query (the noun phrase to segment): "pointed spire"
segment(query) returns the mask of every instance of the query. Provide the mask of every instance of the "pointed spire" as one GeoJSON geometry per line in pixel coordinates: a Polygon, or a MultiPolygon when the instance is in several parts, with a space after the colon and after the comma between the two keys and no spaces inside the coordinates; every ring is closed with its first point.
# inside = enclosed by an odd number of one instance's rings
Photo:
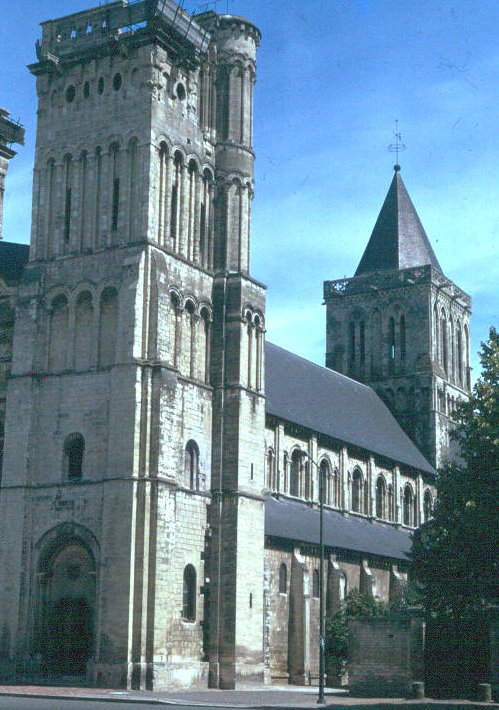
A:
{"type": "Polygon", "coordinates": [[[368,243],[358,267],[355,276],[380,271],[395,269],[402,269],[431,264],[435,268],[442,271],[414,206],[408,194],[400,174],[400,165],[394,165],[395,174],[368,243]]]}

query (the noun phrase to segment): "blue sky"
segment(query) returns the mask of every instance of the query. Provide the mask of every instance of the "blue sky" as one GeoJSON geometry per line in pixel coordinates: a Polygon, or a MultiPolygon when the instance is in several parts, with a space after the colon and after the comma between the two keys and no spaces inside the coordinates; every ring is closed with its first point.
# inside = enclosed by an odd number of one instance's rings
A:
{"type": "MultiPolygon", "coordinates": [[[[391,181],[394,158],[386,149],[392,141],[395,118],[407,149],[401,156],[402,175],[445,274],[473,297],[472,344],[476,377],[480,368],[475,354],[490,325],[499,321],[497,238],[499,233],[497,96],[499,87],[499,3],[495,0],[470,1],[349,0],[221,0],[217,11],[245,15],[261,28],[263,38],[258,58],[258,78],[255,90],[254,146],[257,154],[252,232],[252,275],[268,284],[267,338],[323,365],[325,346],[325,308],[321,305],[323,280],[353,276],[391,181]]],[[[36,115],[35,82],[24,66],[35,60],[34,43],[39,34],[38,22],[94,6],[90,0],[0,0],[0,65],[0,103],[26,126],[26,146],[20,149],[8,172],[3,239],[29,242],[32,165],[36,115]]],[[[205,7],[196,0],[186,0],[183,7],[200,11],[205,7]]]]}

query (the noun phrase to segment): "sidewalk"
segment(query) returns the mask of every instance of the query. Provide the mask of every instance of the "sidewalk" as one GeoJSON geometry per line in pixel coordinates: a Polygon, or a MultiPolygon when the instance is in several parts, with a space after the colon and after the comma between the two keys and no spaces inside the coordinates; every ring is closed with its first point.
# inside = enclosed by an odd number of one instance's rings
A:
{"type": "MultiPolygon", "coordinates": [[[[247,690],[208,690],[174,691],[132,691],[107,689],[14,685],[12,686],[0,686],[0,695],[48,698],[70,698],[96,700],[111,702],[128,702],[132,705],[136,700],[156,706],[163,705],[196,705],[200,707],[217,708],[231,707],[261,709],[278,708],[282,710],[298,708],[317,708],[317,697],[318,691],[316,687],[276,686],[264,687],[247,690]]],[[[326,706],[338,710],[350,710],[355,707],[367,707],[371,710],[381,710],[392,707],[406,707],[412,710],[463,710],[467,708],[498,708],[499,704],[493,703],[488,704],[463,700],[409,700],[401,698],[352,698],[344,691],[327,689],[326,694],[326,706]]]]}

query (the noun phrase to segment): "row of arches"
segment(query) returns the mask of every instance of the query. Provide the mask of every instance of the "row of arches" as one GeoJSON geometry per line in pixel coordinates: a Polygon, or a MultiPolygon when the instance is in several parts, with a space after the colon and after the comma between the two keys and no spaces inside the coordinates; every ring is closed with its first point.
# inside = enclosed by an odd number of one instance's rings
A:
{"type": "Polygon", "coordinates": [[[470,390],[469,347],[469,328],[467,323],[463,324],[459,318],[455,320],[451,314],[447,314],[445,308],[435,303],[433,310],[433,340],[434,348],[433,357],[440,365],[451,381],[465,388],[470,390]]]}
{"type": "Polygon", "coordinates": [[[346,491],[343,490],[343,481],[339,469],[323,456],[319,462],[318,478],[312,475],[315,464],[311,464],[306,454],[300,449],[295,449],[290,456],[285,451],[283,459],[283,477],[279,475],[274,448],[268,447],[266,455],[266,484],[270,490],[283,492],[295,497],[318,501],[320,496],[319,487],[322,478],[324,489],[324,501],[326,505],[366,515],[374,515],[378,518],[411,526],[417,525],[431,516],[433,508],[433,494],[428,486],[423,492],[423,510],[422,521],[419,512],[419,502],[415,486],[408,482],[397,491],[393,483],[388,483],[383,473],[376,476],[374,501],[372,505],[368,478],[357,465],[347,474],[346,491]],[[400,520],[397,519],[400,506],[400,520]]]}
{"type": "Polygon", "coordinates": [[[138,239],[141,200],[139,192],[139,145],[137,139],[132,137],[125,146],[116,141],[111,143],[106,150],[99,146],[92,150],[84,149],[76,156],[67,151],[60,160],[50,156],[42,170],[35,171],[35,200],[37,231],[36,258],[49,258],[70,253],[79,253],[110,246],[127,241],[138,239]]]}
{"type": "Polygon", "coordinates": [[[171,353],[170,360],[180,373],[189,378],[208,383],[210,379],[211,328],[211,312],[209,306],[205,304],[196,304],[194,300],[188,297],[183,300],[177,291],[170,291],[171,353]]]}
{"type": "Polygon", "coordinates": [[[344,335],[334,347],[333,354],[333,369],[359,379],[369,378],[378,379],[388,374],[402,373],[406,370],[407,350],[407,325],[405,311],[399,306],[394,306],[386,313],[382,313],[379,308],[374,308],[369,314],[357,307],[350,315],[346,322],[346,331],[344,335]]]}
{"type": "Polygon", "coordinates": [[[73,368],[86,369],[93,366],[107,367],[115,363],[116,355],[116,342],[118,318],[118,292],[115,286],[106,286],[97,294],[85,289],[81,290],[70,300],[66,293],[59,293],[53,297],[48,308],[49,319],[48,332],[47,369],[52,372],[73,368]]]}
{"type": "Polygon", "coordinates": [[[158,168],[157,241],[161,245],[208,269],[213,267],[214,201],[214,177],[211,167],[202,167],[195,158],[188,159],[180,149],[171,150],[165,142],[161,142],[158,153],[158,168]]]}

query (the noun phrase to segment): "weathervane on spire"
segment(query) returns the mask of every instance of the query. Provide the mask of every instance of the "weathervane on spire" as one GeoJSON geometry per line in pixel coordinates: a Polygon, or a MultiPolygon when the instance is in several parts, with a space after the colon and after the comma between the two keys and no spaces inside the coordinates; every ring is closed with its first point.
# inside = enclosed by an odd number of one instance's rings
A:
{"type": "Polygon", "coordinates": [[[394,151],[396,154],[396,164],[394,165],[394,169],[396,172],[400,170],[399,157],[399,153],[405,150],[406,148],[405,144],[402,143],[401,134],[398,129],[398,118],[395,121],[395,129],[394,134],[395,142],[389,145],[388,150],[393,153],[394,151]]]}

